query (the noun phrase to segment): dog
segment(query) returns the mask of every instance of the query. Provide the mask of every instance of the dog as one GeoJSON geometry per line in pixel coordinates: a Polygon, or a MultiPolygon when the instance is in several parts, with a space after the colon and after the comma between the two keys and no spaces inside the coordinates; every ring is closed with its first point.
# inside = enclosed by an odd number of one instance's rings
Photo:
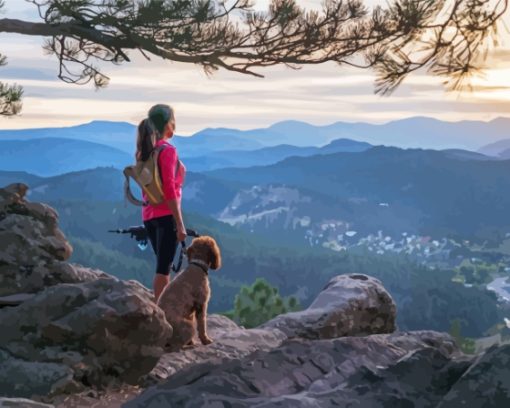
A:
{"type": "Polygon", "coordinates": [[[196,346],[194,339],[197,330],[201,343],[205,345],[210,344],[213,340],[207,335],[207,310],[210,297],[210,290],[208,273],[209,269],[216,270],[221,267],[221,253],[215,240],[209,236],[202,236],[194,239],[187,249],[188,266],[175,277],[164,290],[158,302],[158,306],[164,311],[168,323],[173,327],[173,335],[167,347],[168,351],[173,351],[196,346]]]}

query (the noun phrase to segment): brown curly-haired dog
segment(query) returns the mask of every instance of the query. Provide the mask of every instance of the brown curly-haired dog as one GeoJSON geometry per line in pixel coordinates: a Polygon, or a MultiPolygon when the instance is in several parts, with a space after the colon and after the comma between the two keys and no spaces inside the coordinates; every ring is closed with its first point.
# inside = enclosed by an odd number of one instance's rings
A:
{"type": "Polygon", "coordinates": [[[176,351],[184,346],[194,346],[195,324],[196,324],[199,338],[204,345],[209,344],[213,341],[208,337],[206,325],[207,308],[210,297],[210,289],[208,275],[208,269],[215,270],[221,268],[221,255],[218,245],[212,237],[202,236],[194,239],[187,250],[188,262],[188,267],[179,273],[164,290],[158,302],[159,307],[165,312],[166,318],[173,328],[173,335],[169,342],[169,348],[176,351]]]}

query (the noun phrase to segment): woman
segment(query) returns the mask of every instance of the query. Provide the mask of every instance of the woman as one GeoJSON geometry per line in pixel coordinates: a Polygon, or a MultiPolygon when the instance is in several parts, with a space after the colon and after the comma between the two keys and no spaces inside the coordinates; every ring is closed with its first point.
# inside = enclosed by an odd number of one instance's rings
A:
{"type": "MultiPolygon", "coordinates": [[[[155,302],[157,302],[161,294],[170,281],[170,272],[173,259],[179,242],[183,241],[186,236],[186,230],[182,218],[181,207],[182,185],[184,181],[186,169],[179,161],[176,148],[168,142],[173,136],[175,129],[175,118],[173,109],[169,105],[158,104],[149,109],[148,118],[142,121],[138,127],[137,148],[137,160],[147,160],[153,149],[158,146],[165,145],[159,155],[158,162],[165,200],[162,204],[154,206],[149,204],[142,208],[142,218],[150,241],[157,258],[156,274],[153,283],[155,302]]],[[[144,193],[143,200],[148,201],[144,193]]]]}

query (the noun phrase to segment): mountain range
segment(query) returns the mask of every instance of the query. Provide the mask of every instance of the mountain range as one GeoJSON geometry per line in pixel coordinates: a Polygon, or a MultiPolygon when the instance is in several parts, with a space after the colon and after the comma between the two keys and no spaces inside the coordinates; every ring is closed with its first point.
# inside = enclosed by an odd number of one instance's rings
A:
{"type": "Polygon", "coordinates": [[[322,146],[336,139],[345,138],[377,145],[393,146],[406,148],[411,147],[417,147],[433,149],[444,149],[457,148],[471,150],[476,150],[487,144],[510,137],[510,118],[498,118],[488,122],[476,121],[470,121],[448,122],[426,117],[413,117],[381,124],[337,122],[329,125],[318,126],[298,121],[285,121],[276,123],[267,128],[247,130],[224,129],[205,129],[195,134],[203,137],[208,136],[212,139],[221,135],[227,135],[251,140],[267,146],[271,146],[279,144],[290,144],[296,146],[322,146]]]}
{"type": "MultiPolygon", "coordinates": [[[[221,128],[217,129],[205,129],[189,137],[175,136],[172,141],[189,170],[196,172],[232,167],[249,167],[259,165],[271,165],[289,157],[345,152],[358,152],[366,150],[372,146],[384,144],[405,145],[409,144],[440,145],[449,148],[450,153],[468,159],[486,159],[486,154],[500,160],[510,157],[510,141],[505,139],[492,143],[484,144],[507,136],[506,125],[510,125],[510,119],[497,119],[490,122],[442,122],[434,119],[417,117],[380,125],[338,122],[327,126],[315,126],[302,122],[292,121],[280,122],[264,129],[242,130],[221,128]],[[479,155],[466,149],[466,146],[478,151],[479,155]]],[[[64,128],[12,130],[0,130],[0,171],[22,171],[41,176],[50,176],[99,167],[111,166],[120,169],[132,163],[136,129],[134,125],[123,122],[96,121],[86,124],[64,128]]]]}
{"type": "MultiPolygon", "coordinates": [[[[122,169],[134,161],[131,155],[116,148],[97,143],[75,139],[55,138],[38,138],[22,140],[0,140],[0,170],[9,171],[23,171],[40,176],[53,176],[61,174],[100,167],[111,167],[122,169]]],[[[372,147],[367,143],[354,141],[346,139],[338,139],[322,147],[299,147],[287,145],[280,145],[252,150],[238,150],[216,151],[210,152],[206,155],[197,157],[181,157],[188,170],[195,171],[202,171],[228,167],[247,167],[255,165],[272,164],[291,156],[309,156],[315,154],[338,152],[362,151],[372,147]]]]}
{"type": "MultiPolygon", "coordinates": [[[[185,210],[207,215],[247,231],[277,237],[284,242],[302,243],[308,239],[323,240],[355,232],[363,236],[381,230],[385,233],[397,235],[405,232],[438,237],[451,236],[495,240],[510,231],[510,180],[507,176],[510,171],[510,161],[488,159],[478,153],[451,151],[374,147],[360,152],[346,152],[287,158],[275,164],[245,168],[228,168],[199,173],[188,172],[183,194],[183,206],[185,210]]],[[[122,173],[115,168],[99,168],[46,178],[23,175],[31,184],[30,199],[51,202],[65,199],[122,202],[122,173]]],[[[0,180],[20,181],[20,173],[0,173],[0,180]]]]}
{"type": "MultiPolygon", "coordinates": [[[[510,118],[498,118],[488,122],[474,121],[447,122],[425,117],[414,117],[381,124],[337,122],[329,125],[318,126],[298,121],[285,121],[276,123],[266,128],[246,130],[223,128],[207,128],[195,133],[190,137],[175,136],[173,141],[182,157],[196,157],[219,151],[242,150],[254,150],[269,146],[286,145],[301,147],[321,147],[337,139],[350,139],[377,145],[387,145],[399,147],[417,147],[437,149],[457,148],[471,150],[477,150],[487,145],[510,137],[510,118]]],[[[14,130],[0,130],[0,140],[21,140],[47,138],[62,138],[100,143],[124,151],[132,156],[136,139],[136,125],[124,122],[93,121],[89,123],[69,127],[14,130]]]]}

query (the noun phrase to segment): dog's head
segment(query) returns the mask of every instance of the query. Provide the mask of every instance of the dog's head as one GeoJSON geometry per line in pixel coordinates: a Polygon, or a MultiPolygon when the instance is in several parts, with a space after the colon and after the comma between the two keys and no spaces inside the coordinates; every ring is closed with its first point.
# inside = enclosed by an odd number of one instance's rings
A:
{"type": "Polygon", "coordinates": [[[197,259],[201,260],[209,264],[211,269],[215,270],[221,268],[221,256],[219,248],[216,242],[212,237],[208,236],[201,236],[194,239],[189,247],[188,246],[187,252],[188,260],[197,259]]]}

